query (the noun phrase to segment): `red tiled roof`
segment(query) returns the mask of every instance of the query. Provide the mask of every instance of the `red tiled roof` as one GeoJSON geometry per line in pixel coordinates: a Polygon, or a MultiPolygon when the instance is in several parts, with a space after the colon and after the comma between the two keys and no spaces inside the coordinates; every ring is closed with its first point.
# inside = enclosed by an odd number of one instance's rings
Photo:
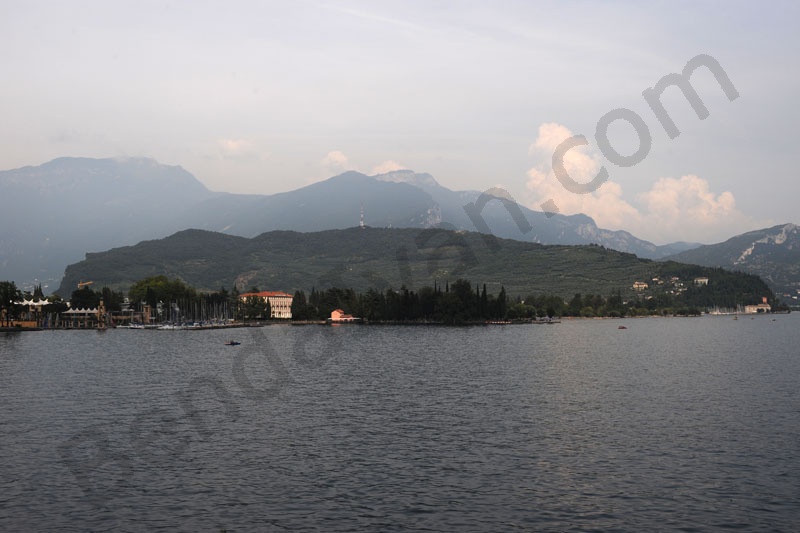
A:
{"type": "Polygon", "coordinates": [[[287,297],[292,298],[293,296],[287,293],[278,291],[261,291],[263,292],[252,293],[254,292],[240,294],[239,298],[258,297],[264,298],[271,297],[287,297]]]}

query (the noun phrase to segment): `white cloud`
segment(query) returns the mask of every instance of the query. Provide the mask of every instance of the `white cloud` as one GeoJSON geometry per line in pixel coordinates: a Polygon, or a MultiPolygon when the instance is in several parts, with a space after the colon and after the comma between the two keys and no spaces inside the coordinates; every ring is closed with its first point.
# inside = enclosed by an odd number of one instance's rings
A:
{"type": "Polygon", "coordinates": [[[540,125],[537,139],[530,148],[529,153],[534,154],[539,150],[543,150],[552,153],[558,146],[562,142],[573,135],[571,131],[566,127],[557,123],[544,123],[540,125]]]}
{"type": "Polygon", "coordinates": [[[704,241],[715,235],[722,233],[729,235],[751,229],[756,222],[736,209],[734,194],[728,191],[717,194],[711,191],[707,181],[694,175],[687,175],[679,178],[666,177],[658,179],[650,190],[639,195],[639,199],[646,214],[647,224],[657,235],[683,235],[682,240],[697,240],[704,241]]]}
{"type": "MultiPolygon", "coordinates": [[[[583,213],[593,217],[599,226],[610,229],[618,229],[638,223],[641,216],[636,209],[622,198],[622,188],[618,183],[608,180],[595,191],[585,194],[577,194],[567,191],[556,178],[549,166],[549,162],[553,152],[561,142],[573,135],[563,124],[547,123],[540,126],[539,135],[530,150],[532,154],[538,154],[547,159],[548,164],[529,170],[527,187],[530,192],[534,210],[544,210],[540,205],[552,199],[561,214],[583,213]]],[[[598,156],[590,153],[588,146],[579,146],[568,151],[564,158],[564,165],[570,177],[578,183],[586,183],[592,180],[600,170],[601,164],[598,156]]]]}
{"type": "Polygon", "coordinates": [[[223,158],[238,158],[251,156],[254,152],[254,146],[251,141],[244,139],[220,139],[218,142],[218,147],[223,158]]]}
{"type": "MultiPolygon", "coordinates": [[[[545,209],[542,205],[551,200],[562,214],[583,213],[592,217],[600,227],[610,229],[624,229],[639,237],[659,243],[681,240],[705,242],[719,241],[721,236],[728,236],[751,229],[760,223],[737,210],[734,195],[728,191],[717,194],[711,191],[708,181],[692,174],[678,178],[666,177],[659,178],[648,191],[639,195],[633,203],[625,199],[621,185],[609,179],[596,190],[586,194],[577,194],[567,191],[556,178],[550,166],[550,159],[555,148],[573,134],[563,125],[551,123],[540,126],[538,137],[531,147],[531,153],[541,156],[545,162],[529,171],[527,183],[529,206],[538,210],[553,210],[549,202],[550,209],[545,209]]],[[[578,183],[587,183],[594,178],[602,165],[599,155],[588,146],[579,146],[565,153],[564,163],[569,176],[578,183]]]]}
{"type": "MultiPolygon", "coordinates": [[[[530,169],[527,186],[533,195],[533,209],[546,210],[542,205],[550,200],[554,202],[560,214],[572,214],[583,213],[589,215],[597,222],[598,226],[609,229],[630,229],[641,222],[641,215],[638,210],[622,198],[622,187],[617,183],[610,180],[606,182],[596,191],[586,194],[577,194],[567,191],[557,180],[551,171],[546,173],[536,169],[530,169]]],[[[579,182],[588,181],[577,179],[576,173],[571,173],[572,178],[579,182]]]]}
{"type": "Polygon", "coordinates": [[[331,151],[322,159],[321,163],[325,170],[331,172],[338,172],[350,169],[350,164],[346,155],[340,151],[336,150],[335,151],[331,151]]]}
{"type": "Polygon", "coordinates": [[[385,174],[389,172],[406,169],[406,167],[399,163],[392,160],[387,160],[372,168],[371,174],[374,175],[385,174]]]}

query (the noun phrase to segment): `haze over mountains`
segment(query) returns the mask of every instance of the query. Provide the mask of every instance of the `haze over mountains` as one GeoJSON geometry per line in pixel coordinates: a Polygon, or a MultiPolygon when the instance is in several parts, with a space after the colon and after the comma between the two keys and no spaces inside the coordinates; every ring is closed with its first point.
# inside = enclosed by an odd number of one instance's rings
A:
{"type": "Polygon", "coordinates": [[[0,278],[14,280],[23,287],[40,281],[54,290],[68,265],[84,258],[85,254],[164,237],[192,227],[250,238],[272,230],[319,231],[357,226],[363,210],[365,224],[372,227],[423,228],[435,227],[492,233],[498,237],[543,244],[597,244],[644,258],[673,260],[740,270],[761,275],[780,294],[794,294],[799,285],[797,227],[791,224],[745,234],[713,246],[683,243],[658,246],[626,232],[601,229],[589,216],[549,214],[528,209],[506,198],[504,191],[493,189],[484,194],[477,191],[453,191],[440,185],[431,175],[404,170],[373,176],[351,171],[293,191],[271,195],[252,195],[212,192],[182,167],[162,165],[148,158],[60,158],[41,165],[0,172],[0,188],[3,192],[3,207],[0,211],[0,278]]]}
{"type": "Polygon", "coordinates": [[[659,247],[623,231],[611,231],[600,228],[586,215],[549,215],[519,206],[518,214],[511,202],[491,201],[476,191],[453,191],[439,185],[432,176],[404,170],[371,177],[351,171],[293,191],[271,195],[247,195],[212,192],[181,167],[162,165],[148,158],[89,159],[64,157],[33,167],[0,171],[0,183],[4,205],[0,217],[4,230],[0,236],[0,277],[17,281],[22,287],[40,281],[54,286],[68,264],[81,260],[86,252],[95,252],[166,236],[191,227],[248,237],[272,230],[316,231],[357,226],[363,208],[366,224],[373,227],[448,228],[475,231],[490,230],[495,236],[545,244],[597,244],[649,258],[659,258],[697,245],[681,243],[659,247]],[[473,204],[472,219],[464,207],[473,204]]]}

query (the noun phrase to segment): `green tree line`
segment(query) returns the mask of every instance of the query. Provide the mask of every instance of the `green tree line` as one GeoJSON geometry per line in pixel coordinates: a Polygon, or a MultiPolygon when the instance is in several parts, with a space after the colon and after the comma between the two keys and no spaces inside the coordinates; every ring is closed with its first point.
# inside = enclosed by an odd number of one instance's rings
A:
{"type": "Polygon", "coordinates": [[[384,291],[369,289],[363,293],[357,293],[351,289],[331,288],[319,291],[313,289],[307,297],[303,290],[295,292],[292,307],[292,318],[299,320],[319,320],[328,318],[333,310],[338,309],[370,321],[423,321],[453,323],[461,323],[482,320],[504,319],[508,311],[508,298],[503,287],[497,295],[487,293],[486,285],[472,285],[469,280],[459,279],[452,283],[436,284],[432,287],[426,286],[416,291],[402,287],[398,290],[388,289],[384,291]]]}
{"type": "MultiPolygon", "coordinates": [[[[295,292],[292,308],[294,320],[325,320],[335,308],[370,321],[407,322],[421,321],[453,324],[497,320],[520,320],[547,317],[570,316],[576,317],[658,315],[694,315],[716,306],[732,308],[760,302],[764,296],[777,309],[774,295],[759,277],[715,269],[710,272],[708,285],[696,285],[690,281],[696,272],[693,266],[671,264],[668,274],[686,280],[684,291],[673,292],[655,285],[643,293],[625,298],[618,289],[607,295],[577,293],[567,300],[551,294],[543,293],[510,297],[502,286],[497,294],[489,293],[485,284],[474,284],[466,279],[434,284],[414,290],[406,288],[379,290],[372,288],[360,293],[348,288],[312,289],[308,296],[302,289],[295,292]]],[[[161,320],[194,321],[212,319],[268,319],[271,314],[269,303],[254,297],[241,301],[239,292],[235,287],[229,292],[223,287],[212,293],[200,292],[179,279],[158,274],[135,282],[126,293],[105,288],[94,290],[89,286],[73,291],[70,301],[72,308],[97,308],[101,299],[109,311],[116,313],[125,308],[139,311],[145,305],[162,310],[161,320]]],[[[30,293],[20,291],[12,281],[0,282],[0,307],[7,323],[18,315],[22,309],[16,303],[24,299],[44,298],[40,286],[30,293]]],[[[66,310],[66,305],[56,296],[51,296],[48,312],[66,310]]],[[[249,292],[258,292],[258,288],[252,287],[249,292]]]]}

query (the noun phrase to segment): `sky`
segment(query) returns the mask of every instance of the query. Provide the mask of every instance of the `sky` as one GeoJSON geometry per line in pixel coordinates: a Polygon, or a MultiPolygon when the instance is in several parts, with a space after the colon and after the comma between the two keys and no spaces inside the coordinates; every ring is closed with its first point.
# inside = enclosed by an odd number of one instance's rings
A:
{"type": "Polygon", "coordinates": [[[212,191],[269,194],[296,189],[351,169],[373,175],[401,168],[430,173],[445,187],[457,190],[505,189],[516,201],[534,209],[591,215],[602,228],[626,230],[659,244],[675,241],[718,242],[742,232],[787,222],[798,223],[797,96],[800,92],[800,32],[796,31],[800,5],[795,2],[485,1],[364,2],[350,1],[19,1],[0,0],[0,64],[5,80],[0,86],[0,170],[39,164],[61,156],[101,157],[144,156],[189,170],[212,191]],[[710,70],[700,66],[690,78],[709,114],[701,120],[677,87],[667,88],[660,100],[681,134],[671,139],[641,93],[703,53],[717,61],[740,96],[730,101],[710,70]],[[580,194],[567,190],[552,172],[553,154],[562,142],[579,134],[586,142],[564,153],[564,167],[573,181],[587,184],[605,167],[609,177],[596,189],[580,194]],[[598,142],[598,130],[619,156],[639,155],[635,165],[614,164],[598,142]],[[622,107],[642,119],[637,124],[618,118],[598,129],[600,120],[622,107]]]}

